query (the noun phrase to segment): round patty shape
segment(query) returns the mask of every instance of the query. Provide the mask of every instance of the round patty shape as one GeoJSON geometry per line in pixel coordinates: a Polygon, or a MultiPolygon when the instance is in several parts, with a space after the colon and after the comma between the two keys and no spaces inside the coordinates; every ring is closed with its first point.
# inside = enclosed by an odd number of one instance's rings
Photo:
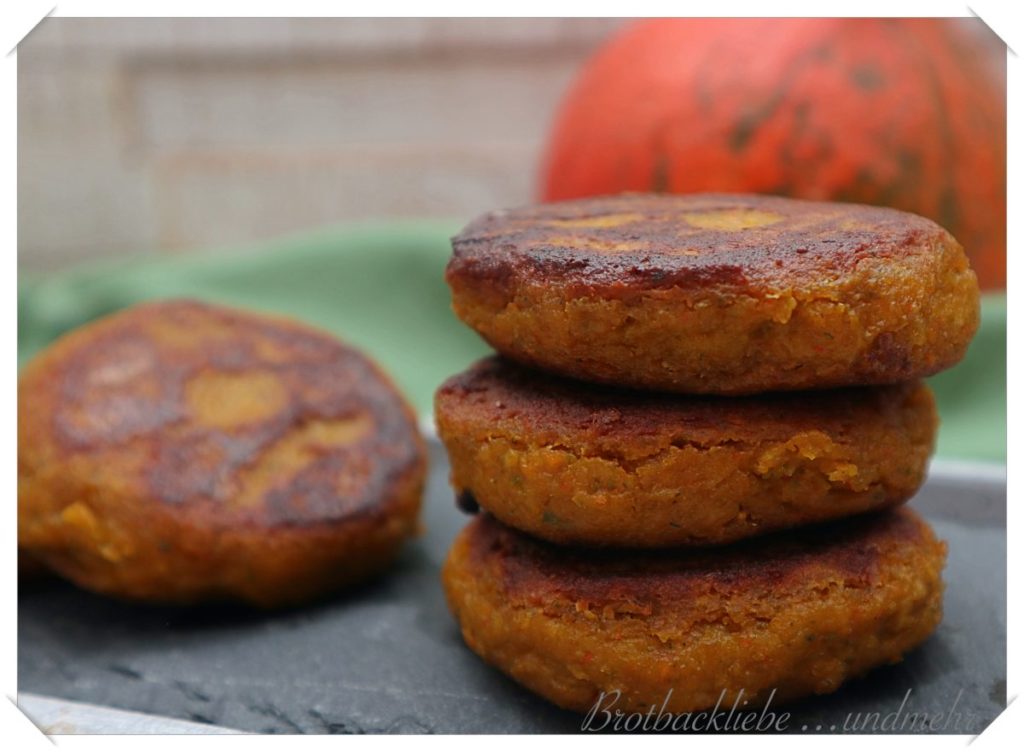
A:
{"type": "Polygon", "coordinates": [[[960,244],[932,221],[892,209],[761,196],[700,194],[679,196],[634,194],[541,205],[483,215],[455,237],[446,275],[457,314],[500,352],[523,363],[590,381],[669,391],[732,395],[767,391],[894,383],[927,376],[954,365],[963,355],[979,323],[979,285],[960,244]]]}
{"type": "Polygon", "coordinates": [[[425,450],[412,413],[386,376],[365,356],[322,332],[294,322],[196,302],[175,300],[137,306],[87,325],[63,337],[27,365],[19,380],[19,544],[50,568],[87,589],[124,598],[173,603],[236,599],[267,607],[298,603],[365,578],[389,564],[403,540],[415,532],[425,469],[425,450]]]}
{"type": "Polygon", "coordinates": [[[452,483],[465,505],[475,502],[509,525],[553,542],[638,547],[719,544],[770,531],[900,504],[913,496],[923,482],[938,426],[932,391],[920,381],[899,385],[731,398],[696,395],[667,395],[584,384],[526,369],[499,358],[489,358],[447,381],[436,393],[436,425],[450,457],[452,483]]]}
{"type": "Polygon", "coordinates": [[[772,703],[834,691],[842,682],[881,664],[893,663],[928,636],[940,622],[945,548],[922,519],[906,508],[817,527],[809,527],[713,551],[657,553],[577,550],[539,542],[482,514],[456,538],[442,574],[447,597],[468,646],[482,658],[557,705],[580,712],[614,700],[614,710],[634,712],[663,707],[672,714],[712,708],[721,697],[723,707],[730,707],[740,692],[753,708],[773,695],[772,703]]]}

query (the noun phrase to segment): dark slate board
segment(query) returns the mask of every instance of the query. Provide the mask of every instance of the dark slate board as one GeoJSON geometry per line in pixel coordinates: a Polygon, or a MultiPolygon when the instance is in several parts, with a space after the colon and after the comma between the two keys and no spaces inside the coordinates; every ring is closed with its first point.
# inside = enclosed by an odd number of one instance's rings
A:
{"type": "MultiPolygon", "coordinates": [[[[482,663],[464,646],[443,599],[437,573],[449,544],[466,519],[454,509],[443,452],[433,445],[431,477],[425,502],[426,535],[406,550],[395,570],[373,583],[319,606],[271,615],[224,607],[185,610],[132,606],[101,598],[52,580],[19,594],[19,690],[259,732],[350,733],[449,732],[510,733],[579,731],[581,717],[556,709],[482,663]]],[[[842,731],[858,720],[872,732],[870,712],[904,723],[911,713],[955,712],[960,733],[978,733],[1005,707],[1006,593],[1005,484],[988,480],[932,479],[913,503],[949,543],[945,618],[937,634],[899,665],[883,668],[831,695],[792,705],[788,731],[842,731]],[[909,690],[901,715],[893,717],[909,690]]]]}

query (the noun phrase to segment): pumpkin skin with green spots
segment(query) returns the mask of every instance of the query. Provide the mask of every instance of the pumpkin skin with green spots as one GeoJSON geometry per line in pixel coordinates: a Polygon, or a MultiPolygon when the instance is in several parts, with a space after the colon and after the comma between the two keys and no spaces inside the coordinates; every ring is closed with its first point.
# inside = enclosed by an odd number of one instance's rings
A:
{"type": "Polygon", "coordinates": [[[984,290],[1006,287],[1006,140],[1005,53],[994,36],[964,20],[926,19],[655,19],[630,24],[589,62],[566,96],[553,128],[542,172],[542,199],[550,201],[631,191],[700,192],[753,192],[889,206],[925,216],[945,227],[963,244],[984,290]]]}

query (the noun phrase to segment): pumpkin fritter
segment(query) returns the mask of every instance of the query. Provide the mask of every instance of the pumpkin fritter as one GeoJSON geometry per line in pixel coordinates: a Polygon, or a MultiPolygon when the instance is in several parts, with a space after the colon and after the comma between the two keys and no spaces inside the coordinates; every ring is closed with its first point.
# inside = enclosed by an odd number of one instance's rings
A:
{"type": "Polygon", "coordinates": [[[485,214],[456,236],[446,274],[456,314],[501,353],[522,363],[589,381],[668,391],[731,395],[770,391],[897,383],[931,375],[960,361],[979,323],[979,287],[962,248],[950,234],[930,220],[892,209],[751,195],[699,194],[682,196],[631,194],[548,204],[485,214]]]}
{"type": "Polygon", "coordinates": [[[603,694],[617,697],[616,709],[632,712],[661,708],[673,714],[712,708],[724,693],[722,705],[728,708],[741,690],[748,703],[778,702],[835,691],[843,682],[876,666],[897,661],[932,632],[940,621],[945,548],[925,522],[907,507],[816,527],[808,527],[708,552],[664,552],[581,551],[536,541],[481,514],[456,539],[442,574],[447,598],[469,648],[534,692],[565,708],[586,713],[603,694]]]}
{"type": "Polygon", "coordinates": [[[295,322],[197,302],[176,300],[137,306],[82,327],[60,339],[26,366],[19,379],[19,545],[55,572],[90,590],[130,599],[174,603],[228,599],[269,607],[298,603],[355,582],[387,566],[404,540],[415,532],[425,469],[425,450],[411,410],[379,368],[360,353],[324,333],[295,322]]]}
{"type": "Polygon", "coordinates": [[[900,504],[913,496],[923,482],[936,435],[937,418],[932,391],[921,382],[820,392],[769,394],[738,398],[655,394],[587,384],[529,370],[499,358],[488,358],[442,385],[435,398],[436,425],[450,457],[452,485],[465,502],[471,499],[507,524],[552,542],[639,547],[719,544],[762,533],[900,504]]]}

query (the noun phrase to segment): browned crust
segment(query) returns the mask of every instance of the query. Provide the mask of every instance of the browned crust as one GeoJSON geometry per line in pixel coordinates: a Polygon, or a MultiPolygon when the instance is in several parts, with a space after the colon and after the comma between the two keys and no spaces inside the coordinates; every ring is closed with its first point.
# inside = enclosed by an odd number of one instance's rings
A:
{"type": "Polygon", "coordinates": [[[646,290],[670,288],[727,288],[740,293],[758,294],[771,289],[835,281],[852,272],[864,259],[898,259],[918,253],[936,243],[949,244],[955,242],[943,228],[923,217],[887,208],[742,194],[626,194],[537,205],[488,213],[472,222],[452,240],[454,253],[447,269],[448,280],[458,278],[505,290],[529,283],[556,284],[573,295],[627,296],[646,290]],[[684,215],[738,211],[777,214],[782,220],[737,231],[690,225],[684,215]],[[574,226],[579,220],[632,215],[633,220],[612,226],[574,226]]]}
{"type": "MultiPolygon", "coordinates": [[[[894,431],[904,431],[903,410],[910,395],[924,388],[919,381],[883,387],[867,387],[805,392],[773,393],[742,397],[657,394],[571,380],[524,367],[499,357],[488,357],[445,381],[436,393],[436,408],[443,421],[456,420],[511,433],[513,438],[535,444],[570,443],[583,453],[601,451],[635,459],[674,442],[705,446],[786,440],[803,431],[820,431],[838,438],[856,433],[863,418],[889,420],[894,431]]],[[[934,427],[934,415],[928,414],[927,427],[934,427]]]]}
{"type": "Polygon", "coordinates": [[[425,467],[425,450],[412,412],[386,376],[369,359],[325,333],[291,321],[188,300],[172,300],[136,306],[69,333],[31,362],[19,378],[19,537],[30,550],[61,573],[89,587],[130,597],[173,600],[236,595],[270,604],[302,598],[333,583],[355,579],[377,559],[389,559],[399,541],[414,531],[425,467]],[[276,576],[275,568],[307,581],[262,585],[276,576]],[[325,555],[315,547],[338,547],[347,540],[348,548],[325,555]],[[243,562],[263,550],[266,562],[243,562]],[[353,542],[351,535],[376,546],[353,542]]]}
{"type": "Polygon", "coordinates": [[[915,547],[932,537],[924,521],[909,509],[904,508],[880,515],[870,515],[820,526],[805,527],[763,539],[718,549],[690,551],[668,550],[645,552],[604,549],[599,551],[554,546],[523,535],[483,514],[468,525],[469,565],[500,573],[502,590],[511,601],[542,604],[557,601],[584,601],[598,609],[607,605],[642,604],[647,608],[667,605],[679,610],[699,595],[711,593],[724,600],[756,593],[770,593],[773,598],[784,598],[786,592],[804,588],[810,582],[826,579],[863,587],[878,581],[880,561],[903,546],[915,547]]]}

